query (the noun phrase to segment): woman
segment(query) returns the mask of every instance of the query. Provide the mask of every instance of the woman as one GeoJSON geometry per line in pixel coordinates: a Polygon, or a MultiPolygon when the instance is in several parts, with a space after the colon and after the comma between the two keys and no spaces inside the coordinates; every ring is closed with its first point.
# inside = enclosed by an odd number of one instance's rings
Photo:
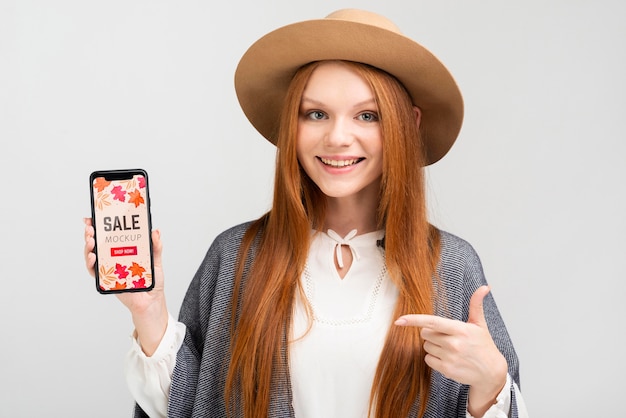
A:
{"type": "MultiPolygon", "coordinates": [[[[407,38],[386,18],[369,12],[351,9],[338,11],[323,19],[302,22],[280,28],[257,41],[242,57],[235,75],[236,92],[245,114],[262,135],[278,146],[273,204],[271,210],[256,221],[232,227],[216,238],[188,289],[178,321],[169,316],[164,298],[160,233],[153,232],[156,286],[152,292],[119,295],[131,313],[137,333],[127,360],[127,379],[137,403],[136,416],[209,417],[410,417],[525,416],[519,388],[517,356],[486,283],[478,257],[468,243],[427,223],[423,167],[440,159],[449,150],[460,130],[463,108],[460,92],[446,68],[422,46],[407,38]]],[[[93,228],[87,219],[85,251],[88,269],[93,273],[93,228]]]]}

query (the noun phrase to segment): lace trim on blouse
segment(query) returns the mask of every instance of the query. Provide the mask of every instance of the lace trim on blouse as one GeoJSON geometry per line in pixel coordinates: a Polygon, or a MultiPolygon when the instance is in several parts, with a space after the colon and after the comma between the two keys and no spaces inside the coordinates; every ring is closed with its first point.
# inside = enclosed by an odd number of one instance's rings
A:
{"type": "MultiPolygon", "coordinates": [[[[380,262],[375,261],[373,267],[378,270],[375,278],[368,287],[365,305],[367,307],[358,313],[349,317],[339,318],[328,317],[321,313],[319,308],[316,303],[315,292],[314,277],[312,276],[311,267],[308,260],[302,274],[304,293],[312,309],[313,317],[314,321],[325,324],[335,326],[340,326],[357,324],[366,322],[370,320],[380,296],[382,285],[384,280],[387,276],[387,270],[383,257],[379,258],[380,262]]],[[[342,255],[341,246],[345,245],[349,247],[353,255],[353,263],[361,259],[361,255],[357,247],[353,241],[357,236],[357,229],[350,231],[344,238],[331,229],[329,229],[326,235],[336,242],[335,249],[338,264],[341,269],[344,265],[342,255]]],[[[381,254],[384,254],[384,250],[380,247],[376,247],[381,254]]],[[[356,279],[361,280],[361,277],[351,277],[352,280],[356,279]]],[[[370,258],[369,262],[374,261],[370,258]]],[[[376,234],[380,235],[381,231],[376,234]]]]}

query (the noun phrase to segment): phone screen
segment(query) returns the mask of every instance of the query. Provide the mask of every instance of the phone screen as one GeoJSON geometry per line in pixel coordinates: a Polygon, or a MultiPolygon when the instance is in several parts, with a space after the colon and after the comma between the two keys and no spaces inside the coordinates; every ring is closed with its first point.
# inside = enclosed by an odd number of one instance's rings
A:
{"type": "Polygon", "coordinates": [[[154,286],[153,273],[150,203],[147,172],[141,169],[117,170],[95,171],[90,175],[92,219],[95,232],[96,274],[96,288],[101,293],[113,293],[151,290],[154,286]]]}

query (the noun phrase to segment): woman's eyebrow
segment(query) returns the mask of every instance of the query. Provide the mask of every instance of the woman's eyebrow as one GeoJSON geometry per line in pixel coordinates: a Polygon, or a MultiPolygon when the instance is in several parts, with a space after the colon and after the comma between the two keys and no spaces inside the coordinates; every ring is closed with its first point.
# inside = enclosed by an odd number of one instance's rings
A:
{"type": "MultiPolygon", "coordinates": [[[[301,100],[301,103],[305,103],[305,102],[316,105],[320,106],[324,106],[326,104],[323,102],[318,100],[303,96],[301,100]]],[[[353,107],[359,107],[367,105],[376,104],[375,98],[371,97],[373,98],[366,99],[360,102],[356,103],[355,103],[353,107]]]]}

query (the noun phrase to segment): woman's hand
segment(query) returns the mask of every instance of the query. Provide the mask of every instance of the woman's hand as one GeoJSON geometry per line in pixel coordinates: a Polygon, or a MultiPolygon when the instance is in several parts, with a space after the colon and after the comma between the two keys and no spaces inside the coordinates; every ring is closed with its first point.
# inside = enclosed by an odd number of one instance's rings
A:
{"type": "MultiPolygon", "coordinates": [[[[155,285],[152,290],[143,292],[136,292],[116,293],[117,298],[130,310],[139,342],[144,352],[148,356],[152,355],[158,346],[166,330],[168,321],[168,315],[164,292],[164,276],[162,268],[162,244],[159,230],[152,231],[155,285]]],[[[84,256],[87,270],[91,276],[95,278],[95,268],[96,256],[94,252],[95,245],[94,232],[91,218],[85,218],[85,235],[84,256]]]]}
{"type": "Polygon", "coordinates": [[[475,291],[470,301],[468,322],[464,322],[431,315],[404,315],[397,319],[394,324],[404,326],[413,326],[421,328],[421,336],[424,341],[425,359],[427,365],[441,373],[448,378],[470,386],[468,405],[468,410],[473,417],[481,417],[495,402],[506,381],[508,369],[506,360],[495,344],[488,330],[483,309],[483,299],[490,291],[487,286],[482,286],[475,291]]]}

